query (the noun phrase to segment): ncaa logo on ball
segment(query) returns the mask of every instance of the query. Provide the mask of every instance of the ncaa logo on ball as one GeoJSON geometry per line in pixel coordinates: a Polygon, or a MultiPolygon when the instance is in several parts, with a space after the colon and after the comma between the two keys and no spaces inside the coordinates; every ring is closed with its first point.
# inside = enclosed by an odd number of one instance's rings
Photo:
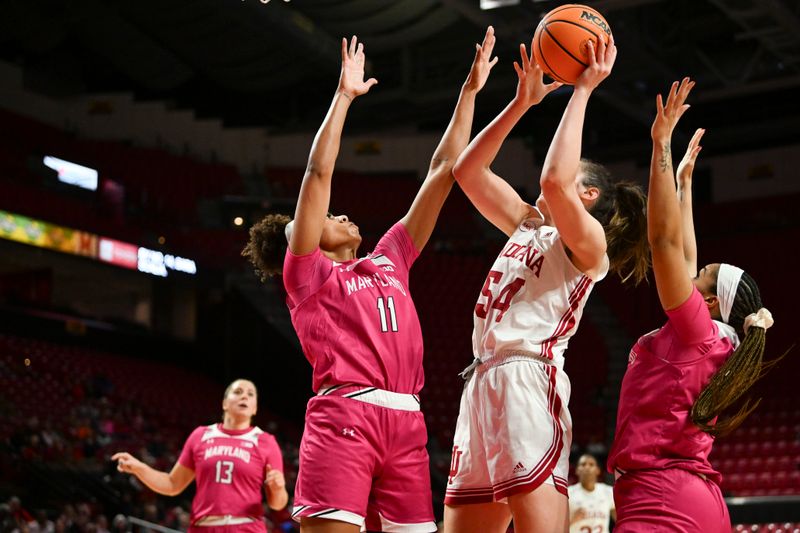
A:
{"type": "Polygon", "coordinates": [[[588,20],[603,30],[607,35],[611,35],[611,31],[606,22],[602,18],[595,14],[584,10],[581,14],[580,18],[584,20],[588,20]]]}

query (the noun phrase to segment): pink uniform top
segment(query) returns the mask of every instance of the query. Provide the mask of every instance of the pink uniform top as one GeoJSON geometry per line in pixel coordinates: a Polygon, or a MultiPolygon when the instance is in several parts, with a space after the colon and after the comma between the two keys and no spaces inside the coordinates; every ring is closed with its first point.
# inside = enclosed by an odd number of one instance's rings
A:
{"type": "Polygon", "coordinates": [[[307,255],[299,256],[287,251],[284,263],[283,276],[292,321],[305,355],[313,367],[313,390],[317,391],[324,386],[352,383],[402,393],[417,394],[423,386],[423,344],[420,324],[409,290],[409,270],[419,254],[406,228],[398,221],[380,240],[374,251],[364,258],[338,263],[327,258],[318,249],[307,255]]]}
{"type": "Polygon", "coordinates": [[[733,352],[734,347],[728,338],[720,338],[718,328],[712,319],[701,294],[694,288],[688,300],[675,309],[666,312],[669,321],[663,327],[640,338],[630,352],[628,366],[621,388],[614,442],[608,460],[608,471],[621,470],[677,468],[704,474],[717,483],[721,481],[721,475],[713,469],[708,460],[714,438],[695,427],[690,415],[692,405],[711,378],[733,352]]]}
{"type": "Polygon", "coordinates": [[[222,516],[227,515],[260,518],[263,514],[264,485],[266,478],[266,465],[283,472],[283,461],[281,451],[274,437],[257,427],[240,430],[223,429],[221,424],[197,427],[188,438],[178,460],[179,464],[194,471],[197,488],[192,506],[191,519],[192,523],[205,516],[222,516]]]}

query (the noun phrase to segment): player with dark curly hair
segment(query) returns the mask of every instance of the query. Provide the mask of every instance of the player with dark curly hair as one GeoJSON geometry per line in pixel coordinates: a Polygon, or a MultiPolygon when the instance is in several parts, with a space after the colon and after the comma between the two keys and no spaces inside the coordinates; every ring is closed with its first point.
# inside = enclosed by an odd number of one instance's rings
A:
{"type": "Polygon", "coordinates": [[[409,271],[432,232],[442,206],[453,185],[452,166],[469,141],[476,93],[482,88],[496,60],[490,60],[495,38],[490,26],[481,45],[476,45],[475,57],[450,122],[431,160],[428,174],[406,215],[382,236],[372,254],[356,259],[361,239],[358,227],[344,215],[334,216],[329,213],[331,181],[347,110],[357,97],[368,92],[376,80],[364,80],[365,53],[355,37],[342,43],[342,67],[339,85],[329,111],[313,143],[293,220],[284,215],[269,215],[250,229],[250,241],[244,251],[263,278],[282,273],[293,324],[306,356],[313,367],[313,390],[318,394],[308,403],[293,513],[304,531],[357,532],[363,526],[370,530],[399,531],[436,531],[432,506],[426,429],[417,396],[424,382],[422,332],[409,289],[409,271]]]}
{"type": "Polygon", "coordinates": [[[286,227],[293,220],[286,214],[269,214],[251,227],[249,233],[250,239],[241,254],[251,261],[260,277],[261,281],[265,281],[270,277],[281,273],[288,243],[284,236],[286,227]]]}

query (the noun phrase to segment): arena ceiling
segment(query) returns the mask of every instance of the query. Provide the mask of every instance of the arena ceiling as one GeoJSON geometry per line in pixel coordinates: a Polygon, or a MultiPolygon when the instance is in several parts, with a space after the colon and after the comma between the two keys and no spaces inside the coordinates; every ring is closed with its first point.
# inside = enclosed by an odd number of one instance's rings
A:
{"type": "MultiPolygon", "coordinates": [[[[459,86],[467,72],[474,46],[489,23],[496,28],[500,61],[479,100],[476,124],[482,126],[512,97],[516,80],[512,65],[520,42],[529,42],[541,15],[564,2],[552,0],[520,0],[518,5],[482,11],[477,0],[277,0],[101,0],[53,1],[5,0],[0,21],[0,58],[23,66],[28,87],[59,97],[96,91],[130,90],[140,99],[168,100],[177,107],[195,109],[199,116],[222,118],[229,126],[263,126],[275,133],[315,130],[334,91],[339,67],[339,38],[355,34],[365,43],[371,74],[381,82],[353,108],[347,128],[350,132],[442,130],[448,121],[459,86]]],[[[800,132],[800,0],[601,0],[585,2],[606,14],[619,48],[618,64],[589,106],[584,151],[605,160],[633,156],[649,158],[649,132],[655,93],[687,74],[698,80],[690,113],[682,126],[684,139],[694,126],[707,127],[706,146],[726,151],[798,142],[800,132]]],[[[527,137],[539,155],[545,151],[570,92],[564,88],[530,113],[514,133],[527,137]]]]}

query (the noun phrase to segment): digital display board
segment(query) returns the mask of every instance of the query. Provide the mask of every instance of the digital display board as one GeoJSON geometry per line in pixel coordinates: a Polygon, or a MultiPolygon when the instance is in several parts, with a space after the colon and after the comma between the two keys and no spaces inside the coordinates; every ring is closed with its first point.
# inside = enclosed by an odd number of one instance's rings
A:
{"type": "Polygon", "coordinates": [[[125,268],[167,278],[170,271],[193,275],[197,274],[197,266],[194,260],[173,255],[91,233],[62,226],[20,215],[0,210],[0,238],[34,246],[86,257],[125,268]]]}
{"type": "Polygon", "coordinates": [[[97,257],[98,235],[57,225],[0,210],[0,237],[10,240],[43,248],[53,249],[61,252],[90,257],[97,257]]]}
{"type": "Polygon", "coordinates": [[[43,160],[44,165],[54,170],[58,173],[58,179],[62,182],[89,190],[97,190],[98,184],[98,171],[89,167],[87,167],[51,156],[45,156],[43,160]]]}

